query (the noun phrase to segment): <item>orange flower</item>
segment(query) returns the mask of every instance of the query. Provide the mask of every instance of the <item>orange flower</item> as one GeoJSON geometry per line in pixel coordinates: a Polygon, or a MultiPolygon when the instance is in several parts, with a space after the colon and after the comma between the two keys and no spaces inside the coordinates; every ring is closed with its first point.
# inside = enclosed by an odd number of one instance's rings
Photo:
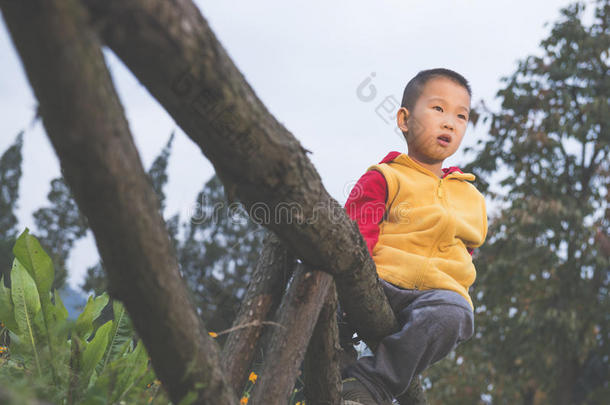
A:
{"type": "Polygon", "coordinates": [[[216,332],[208,332],[208,333],[212,338],[216,338],[218,336],[216,332]]]}
{"type": "Polygon", "coordinates": [[[240,401],[240,405],[246,405],[248,402],[248,397],[242,397],[240,401]]]}
{"type": "Polygon", "coordinates": [[[252,381],[250,382],[255,383],[258,377],[256,373],[252,372],[251,372],[249,377],[249,381],[252,381]]]}

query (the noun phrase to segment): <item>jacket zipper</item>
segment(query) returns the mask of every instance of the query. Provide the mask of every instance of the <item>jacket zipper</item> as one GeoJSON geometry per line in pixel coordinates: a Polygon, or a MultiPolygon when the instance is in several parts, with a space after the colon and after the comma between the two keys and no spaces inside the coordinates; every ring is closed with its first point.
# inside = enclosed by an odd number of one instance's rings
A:
{"type": "MultiPolygon", "coordinates": [[[[428,269],[431,257],[437,246],[439,242],[442,237],[442,234],[437,237],[437,238],[433,245],[431,252],[426,261],[424,268],[420,273],[414,284],[414,289],[419,289],[423,283],[424,276],[428,269]]],[[[439,203],[445,208],[442,198],[443,193],[442,188],[443,179],[441,178],[439,181],[437,191],[437,195],[439,199],[439,203]]],[[[447,226],[445,227],[445,231],[450,225],[451,218],[448,218],[447,226]]]]}

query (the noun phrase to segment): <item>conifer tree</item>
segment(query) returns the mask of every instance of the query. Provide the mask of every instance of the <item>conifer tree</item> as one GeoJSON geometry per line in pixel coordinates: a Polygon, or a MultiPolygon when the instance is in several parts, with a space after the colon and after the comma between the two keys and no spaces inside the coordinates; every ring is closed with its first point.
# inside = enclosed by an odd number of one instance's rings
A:
{"type": "Polygon", "coordinates": [[[191,216],[189,223],[183,225],[184,233],[183,240],[179,243],[178,256],[182,273],[192,293],[193,300],[199,312],[211,330],[221,331],[229,328],[236,314],[262,247],[262,242],[267,231],[261,226],[253,222],[241,204],[237,203],[227,204],[223,184],[215,174],[205,185],[197,198],[197,209],[191,216]]]}
{"type": "Polygon", "coordinates": [[[37,230],[36,234],[42,246],[52,259],[55,270],[55,276],[53,288],[61,289],[64,285],[68,275],[67,261],[75,242],[85,236],[88,228],[86,219],[81,213],[73,198],[70,190],[62,176],[51,181],[51,189],[47,196],[50,206],[36,210],[33,215],[37,230]]]}
{"type": "Polygon", "coordinates": [[[12,143],[4,152],[0,157],[0,275],[5,275],[5,280],[8,279],[13,257],[12,248],[18,235],[17,222],[15,212],[19,195],[19,183],[22,173],[21,167],[22,161],[23,132],[20,132],[12,143]]]}

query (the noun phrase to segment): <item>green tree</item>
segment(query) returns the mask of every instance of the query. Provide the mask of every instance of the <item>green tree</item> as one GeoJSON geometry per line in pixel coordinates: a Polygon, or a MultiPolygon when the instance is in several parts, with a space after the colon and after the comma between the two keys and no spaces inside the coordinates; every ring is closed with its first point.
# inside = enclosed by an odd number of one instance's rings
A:
{"type": "Polygon", "coordinates": [[[9,274],[13,258],[12,249],[17,237],[17,219],[14,213],[19,195],[19,183],[22,173],[21,167],[22,161],[23,132],[19,132],[13,144],[8,147],[0,157],[0,276],[9,277],[9,274]]]}
{"type": "Polygon", "coordinates": [[[483,395],[494,404],[602,404],[610,397],[609,376],[609,325],[610,301],[608,297],[609,268],[607,238],[610,228],[608,205],[609,191],[610,116],[609,111],[610,77],[608,73],[610,3],[606,0],[588,4],[576,3],[563,9],[549,36],[541,42],[542,56],[528,56],[519,63],[516,72],[502,81],[507,84],[497,94],[502,99],[501,112],[484,114],[483,122],[490,121],[489,140],[480,141],[476,157],[464,170],[477,173],[481,189],[487,190],[493,178],[501,178],[500,213],[490,219],[488,239],[474,258],[478,276],[474,289],[476,312],[476,336],[458,349],[453,358],[430,370],[431,399],[437,403],[466,404],[480,403],[483,395]],[[592,25],[583,26],[582,17],[585,7],[596,7],[592,25]]]}
{"type": "Polygon", "coordinates": [[[189,223],[183,225],[185,235],[178,247],[178,256],[182,273],[192,294],[193,301],[211,331],[221,331],[230,328],[239,308],[240,301],[244,294],[261,249],[266,230],[251,220],[242,205],[238,203],[227,204],[223,184],[215,174],[205,185],[197,198],[197,208],[191,217],[189,223]]]}
{"type": "Polygon", "coordinates": [[[161,214],[165,209],[165,194],[163,190],[168,180],[167,169],[171,152],[171,147],[176,133],[172,132],[166,144],[158,156],[156,157],[148,171],[149,180],[159,200],[161,214]]]}
{"type": "Polygon", "coordinates": [[[38,209],[33,215],[37,229],[37,236],[45,250],[47,251],[53,262],[55,270],[55,277],[52,288],[61,289],[64,285],[68,274],[67,261],[75,242],[85,236],[88,228],[86,219],[80,212],[64,179],[61,177],[51,180],[51,189],[47,196],[51,206],[38,209]]]}

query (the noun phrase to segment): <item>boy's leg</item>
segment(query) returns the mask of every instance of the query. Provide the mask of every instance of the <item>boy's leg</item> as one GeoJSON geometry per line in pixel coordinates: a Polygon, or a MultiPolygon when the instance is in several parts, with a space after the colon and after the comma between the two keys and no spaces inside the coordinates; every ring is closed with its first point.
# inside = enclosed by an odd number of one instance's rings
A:
{"type": "Polygon", "coordinates": [[[400,331],[383,339],[373,356],[364,356],[343,371],[343,377],[354,377],[361,381],[379,402],[391,402],[393,397],[398,397],[406,391],[413,377],[420,373],[430,365],[446,356],[456,345],[472,336],[474,330],[473,323],[473,313],[467,301],[456,292],[445,290],[403,290],[391,285],[386,288],[386,293],[402,327],[400,331]],[[409,303],[401,309],[399,308],[406,303],[409,303]]]}

